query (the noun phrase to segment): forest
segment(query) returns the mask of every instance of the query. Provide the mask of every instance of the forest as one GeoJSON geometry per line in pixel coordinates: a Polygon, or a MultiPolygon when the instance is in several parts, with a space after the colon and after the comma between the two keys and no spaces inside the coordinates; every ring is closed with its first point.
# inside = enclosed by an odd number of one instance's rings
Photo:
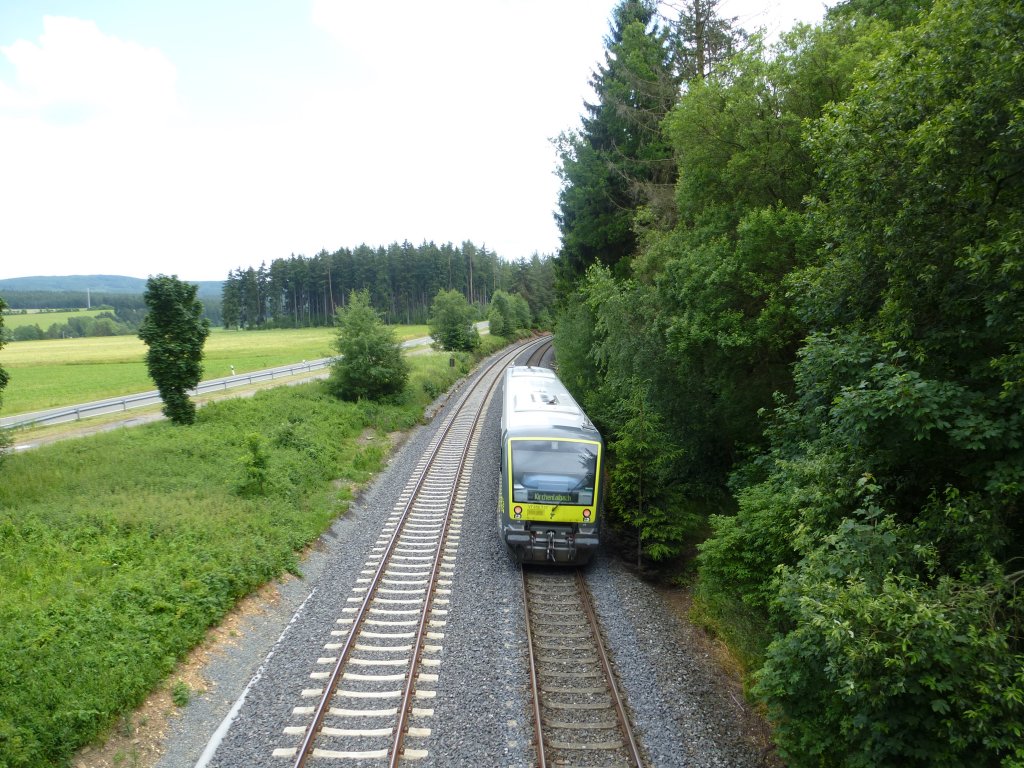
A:
{"type": "Polygon", "coordinates": [[[609,440],[612,515],[629,558],[693,582],[696,615],[723,637],[744,664],[749,695],[766,711],[780,756],[791,766],[1024,766],[1024,332],[1024,5],[1018,0],[846,0],[829,9],[820,25],[797,25],[770,45],[719,14],[716,0],[691,0],[673,5],[624,0],[616,6],[580,125],[559,136],[561,250],[554,264],[559,290],[556,342],[560,373],[609,440]]]}
{"type": "Polygon", "coordinates": [[[325,250],[312,257],[298,256],[276,259],[268,266],[237,268],[229,274],[222,289],[222,321],[226,328],[264,328],[332,326],[337,308],[344,306],[351,291],[368,290],[372,305],[387,323],[425,324],[429,318],[431,305],[439,291],[458,290],[483,316],[496,291],[520,294],[529,304],[535,321],[548,326],[555,297],[552,258],[538,256],[509,263],[496,253],[467,241],[458,246],[449,243],[439,246],[427,241],[416,247],[407,241],[374,248],[364,244],[354,249],[342,248],[331,254],[325,250]]]}

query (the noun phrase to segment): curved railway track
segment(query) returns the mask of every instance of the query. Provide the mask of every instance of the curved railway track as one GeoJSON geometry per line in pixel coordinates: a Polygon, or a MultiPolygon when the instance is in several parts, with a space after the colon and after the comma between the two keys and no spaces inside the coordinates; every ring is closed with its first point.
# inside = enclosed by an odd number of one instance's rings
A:
{"type": "Polygon", "coordinates": [[[522,572],[527,621],[528,647],[537,758],[537,766],[630,766],[641,768],[644,764],[602,640],[600,628],[581,571],[524,568],[522,572]]]}
{"type": "Polygon", "coordinates": [[[330,760],[395,765],[401,760],[425,757],[438,672],[448,598],[473,456],[485,407],[504,367],[525,351],[551,344],[544,339],[525,343],[499,357],[465,392],[449,413],[425,453],[381,533],[349,601],[325,650],[309,677],[320,685],[304,690],[302,696],[316,703],[293,708],[293,724],[285,729],[285,745],[274,749],[274,757],[293,759],[294,768],[330,760]]]}
{"type": "Polygon", "coordinates": [[[549,339],[542,343],[538,344],[528,355],[524,364],[530,366],[537,367],[542,366],[544,359],[549,356],[554,343],[549,339]]]}

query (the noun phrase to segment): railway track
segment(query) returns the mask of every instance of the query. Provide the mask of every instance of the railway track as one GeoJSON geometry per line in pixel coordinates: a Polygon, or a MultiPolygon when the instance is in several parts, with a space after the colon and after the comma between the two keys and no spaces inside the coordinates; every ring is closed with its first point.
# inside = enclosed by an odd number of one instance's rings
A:
{"type": "Polygon", "coordinates": [[[542,365],[544,360],[549,354],[554,344],[549,338],[545,343],[539,344],[529,354],[524,364],[529,366],[538,367],[542,365]]]}
{"type": "Polygon", "coordinates": [[[537,765],[541,768],[551,765],[564,766],[642,767],[644,763],[637,744],[605,650],[598,622],[581,571],[523,568],[522,573],[527,620],[528,644],[537,765]]]}
{"type": "Polygon", "coordinates": [[[431,704],[438,678],[451,580],[456,558],[461,521],[482,415],[504,367],[521,354],[547,342],[543,340],[526,343],[498,358],[465,392],[452,408],[419,463],[385,525],[328,643],[310,675],[312,686],[301,693],[306,701],[294,708],[292,724],[285,728],[282,745],[273,750],[275,758],[292,760],[295,768],[325,761],[397,765],[400,760],[426,758],[433,714],[431,704]]]}

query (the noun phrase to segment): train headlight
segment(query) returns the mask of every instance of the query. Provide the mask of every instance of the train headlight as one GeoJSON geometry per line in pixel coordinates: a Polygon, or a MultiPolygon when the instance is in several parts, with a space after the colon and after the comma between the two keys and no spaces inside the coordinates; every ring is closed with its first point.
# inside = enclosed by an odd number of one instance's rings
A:
{"type": "Polygon", "coordinates": [[[584,521],[589,522],[591,518],[592,514],[591,510],[589,509],[584,509],[582,514],[583,514],[584,521]]]}
{"type": "Polygon", "coordinates": [[[523,510],[521,506],[515,506],[513,510],[513,517],[516,519],[521,519],[523,510]]]}

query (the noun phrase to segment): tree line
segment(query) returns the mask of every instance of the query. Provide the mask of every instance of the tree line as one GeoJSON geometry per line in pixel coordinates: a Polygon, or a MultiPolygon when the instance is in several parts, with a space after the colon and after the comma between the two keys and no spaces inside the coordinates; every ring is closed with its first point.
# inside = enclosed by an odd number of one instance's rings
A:
{"type": "Polygon", "coordinates": [[[1024,612],[1020,590],[1024,536],[1024,257],[1024,5],[1010,0],[847,0],[829,10],[822,24],[796,26],[771,47],[719,15],[714,0],[687,0],[672,13],[642,0],[618,4],[580,127],[560,136],[562,251],[555,260],[561,298],[555,345],[563,377],[608,437],[612,473],[610,511],[639,559],[667,561],[700,538],[695,590],[701,612],[747,656],[753,695],[766,706],[781,753],[793,766],[1024,765],[1024,612]]]}
{"type": "Polygon", "coordinates": [[[535,320],[549,317],[554,301],[553,260],[538,255],[513,262],[504,261],[496,253],[467,241],[458,246],[449,243],[439,246],[429,241],[415,247],[407,241],[374,248],[363,244],[354,249],[342,248],[330,254],[325,250],[312,257],[291,255],[257,267],[237,268],[229,273],[222,291],[222,322],[226,328],[255,328],[328,326],[334,323],[337,309],[345,307],[350,292],[367,290],[372,308],[380,312],[386,323],[426,324],[433,300],[439,291],[458,290],[470,304],[484,311],[497,291],[516,292],[528,301],[535,320]]]}

